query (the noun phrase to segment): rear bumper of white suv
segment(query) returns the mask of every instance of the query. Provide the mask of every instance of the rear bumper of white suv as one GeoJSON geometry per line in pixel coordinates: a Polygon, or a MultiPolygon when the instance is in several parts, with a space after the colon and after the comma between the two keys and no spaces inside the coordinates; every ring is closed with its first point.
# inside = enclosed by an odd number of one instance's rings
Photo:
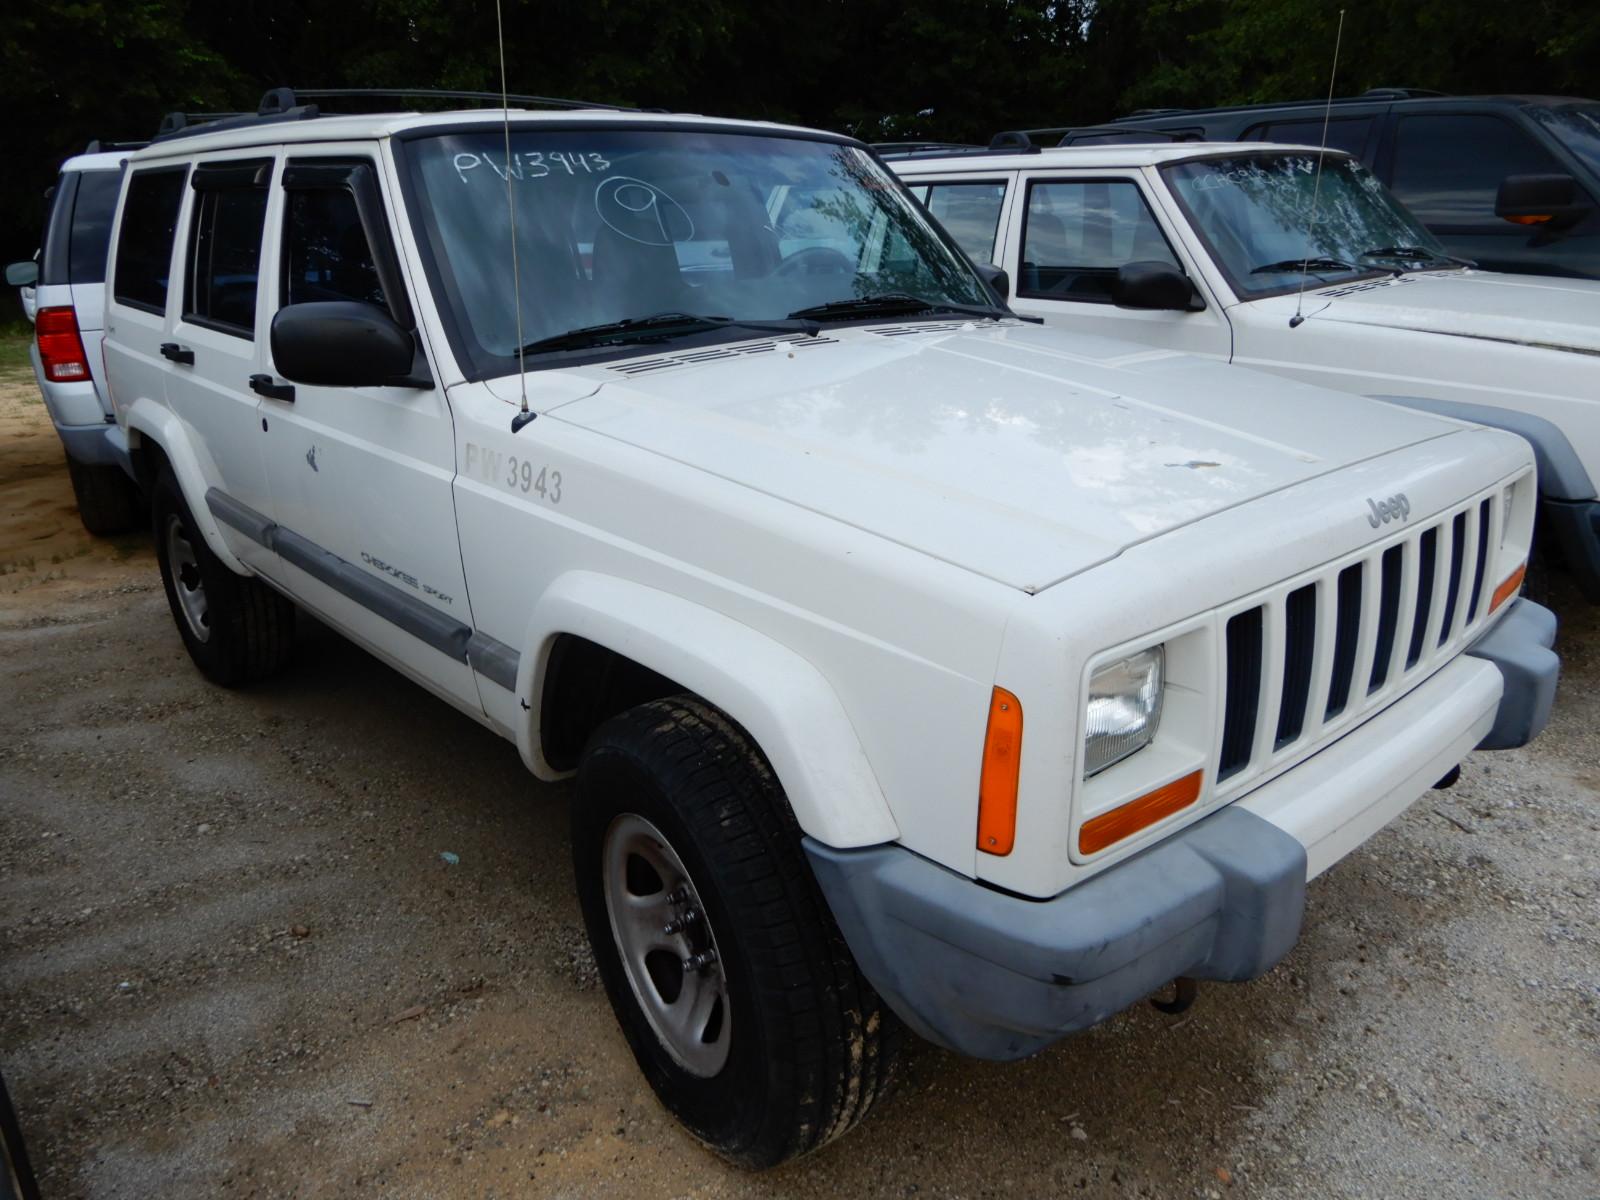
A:
{"type": "Polygon", "coordinates": [[[68,456],[78,462],[88,465],[117,465],[134,477],[125,433],[115,422],[102,402],[96,384],[90,380],[58,382],[45,379],[36,344],[30,345],[30,358],[41,393],[52,422],[68,456]]]}
{"type": "Polygon", "coordinates": [[[1178,977],[1227,981],[1254,979],[1274,966],[1298,939],[1307,882],[1365,841],[1428,790],[1474,747],[1519,745],[1538,733],[1549,716],[1559,664],[1550,647],[1556,623],[1547,609],[1520,599],[1486,636],[1405,697],[1293,769],[1223,809],[1052,899],[1035,901],[989,888],[895,845],[838,851],[806,838],[805,845],[820,885],[863,972],[901,1017],[925,1038],[960,1052],[991,1059],[1016,1059],[1107,1018],[1178,977]]]}

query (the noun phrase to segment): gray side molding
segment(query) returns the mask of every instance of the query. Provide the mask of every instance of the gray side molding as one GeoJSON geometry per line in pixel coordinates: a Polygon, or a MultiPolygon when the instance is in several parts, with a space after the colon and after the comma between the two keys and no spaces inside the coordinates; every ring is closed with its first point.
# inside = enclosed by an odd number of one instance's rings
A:
{"type": "Polygon", "coordinates": [[[520,655],[515,649],[485,634],[475,631],[468,640],[466,650],[468,662],[479,674],[509,691],[515,691],[520,655]]]}
{"type": "Polygon", "coordinates": [[[1577,454],[1560,428],[1545,418],[1504,408],[1416,396],[1374,395],[1370,398],[1404,407],[1516,433],[1529,441],[1535,452],[1541,496],[1567,501],[1593,500],[1597,491],[1577,454]]]}
{"type": "Polygon", "coordinates": [[[477,672],[505,689],[514,691],[520,655],[514,649],[385,582],[213,487],[206,492],[206,503],[215,518],[279,555],[282,559],[450,657],[467,663],[477,672]]]}

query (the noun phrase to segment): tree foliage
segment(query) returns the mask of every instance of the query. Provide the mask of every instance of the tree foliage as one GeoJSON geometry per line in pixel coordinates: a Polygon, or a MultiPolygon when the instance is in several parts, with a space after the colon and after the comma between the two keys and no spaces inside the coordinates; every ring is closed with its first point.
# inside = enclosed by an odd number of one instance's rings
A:
{"type": "MultiPolygon", "coordinates": [[[[1200,105],[1314,96],[1326,91],[1339,5],[1333,0],[819,0],[803,5],[763,5],[716,0],[680,5],[634,0],[504,0],[507,72],[512,90],[820,125],[876,139],[986,140],[996,129],[1100,121],[1135,107],[1200,105]]],[[[27,256],[35,246],[43,210],[39,198],[61,160],[91,139],[148,138],[165,111],[251,110],[268,86],[419,86],[492,89],[499,85],[493,0],[122,0],[9,0],[0,14],[0,95],[6,100],[8,169],[0,179],[6,260],[27,256]]],[[[1344,94],[1384,84],[1464,92],[1523,91],[1584,94],[1600,56],[1600,6],[1550,0],[1507,5],[1481,0],[1348,0],[1339,89],[1344,94]]]]}

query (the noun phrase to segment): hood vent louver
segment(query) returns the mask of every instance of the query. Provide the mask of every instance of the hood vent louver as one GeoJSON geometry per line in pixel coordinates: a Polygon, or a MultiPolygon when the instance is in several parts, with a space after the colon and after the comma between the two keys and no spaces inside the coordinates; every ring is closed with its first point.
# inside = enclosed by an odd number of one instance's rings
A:
{"type": "Polygon", "coordinates": [[[1318,291],[1314,294],[1322,297],[1335,298],[1373,290],[1406,284],[1414,282],[1414,276],[1405,275],[1374,280],[1318,291]]]}
{"type": "Polygon", "coordinates": [[[821,335],[814,337],[802,333],[775,339],[747,342],[617,363],[606,369],[631,377],[656,373],[666,370],[775,352],[780,349],[797,350],[837,344],[837,338],[821,335]]]}

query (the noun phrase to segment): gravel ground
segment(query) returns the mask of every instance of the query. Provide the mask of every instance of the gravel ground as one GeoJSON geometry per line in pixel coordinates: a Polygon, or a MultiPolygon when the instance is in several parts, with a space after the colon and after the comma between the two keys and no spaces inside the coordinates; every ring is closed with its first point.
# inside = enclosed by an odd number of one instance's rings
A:
{"type": "Polygon", "coordinates": [[[1565,672],[1553,725],[1531,750],[1471,757],[1455,789],[1434,793],[1313,886],[1303,941],[1281,966],[1254,984],[1203,988],[1196,1008],[1174,1020],[1144,1005],[1020,1065],[990,1066],[920,1046],[907,1057],[900,1090],[855,1133],[806,1160],[756,1178],[727,1169],[676,1129],[640,1080],[599,988],[570,886],[565,787],[536,785],[511,748],[326,630],[305,621],[294,669],[274,684],[239,693],[211,688],[189,665],[166,609],[151,553],[139,541],[91,542],[77,527],[59,451],[27,378],[10,376],[0,391],[0,1058],[49,1197],[978,1196],[1600,1198],[1600,697],[1600,618],[1556,578],[1565,672]]]}

